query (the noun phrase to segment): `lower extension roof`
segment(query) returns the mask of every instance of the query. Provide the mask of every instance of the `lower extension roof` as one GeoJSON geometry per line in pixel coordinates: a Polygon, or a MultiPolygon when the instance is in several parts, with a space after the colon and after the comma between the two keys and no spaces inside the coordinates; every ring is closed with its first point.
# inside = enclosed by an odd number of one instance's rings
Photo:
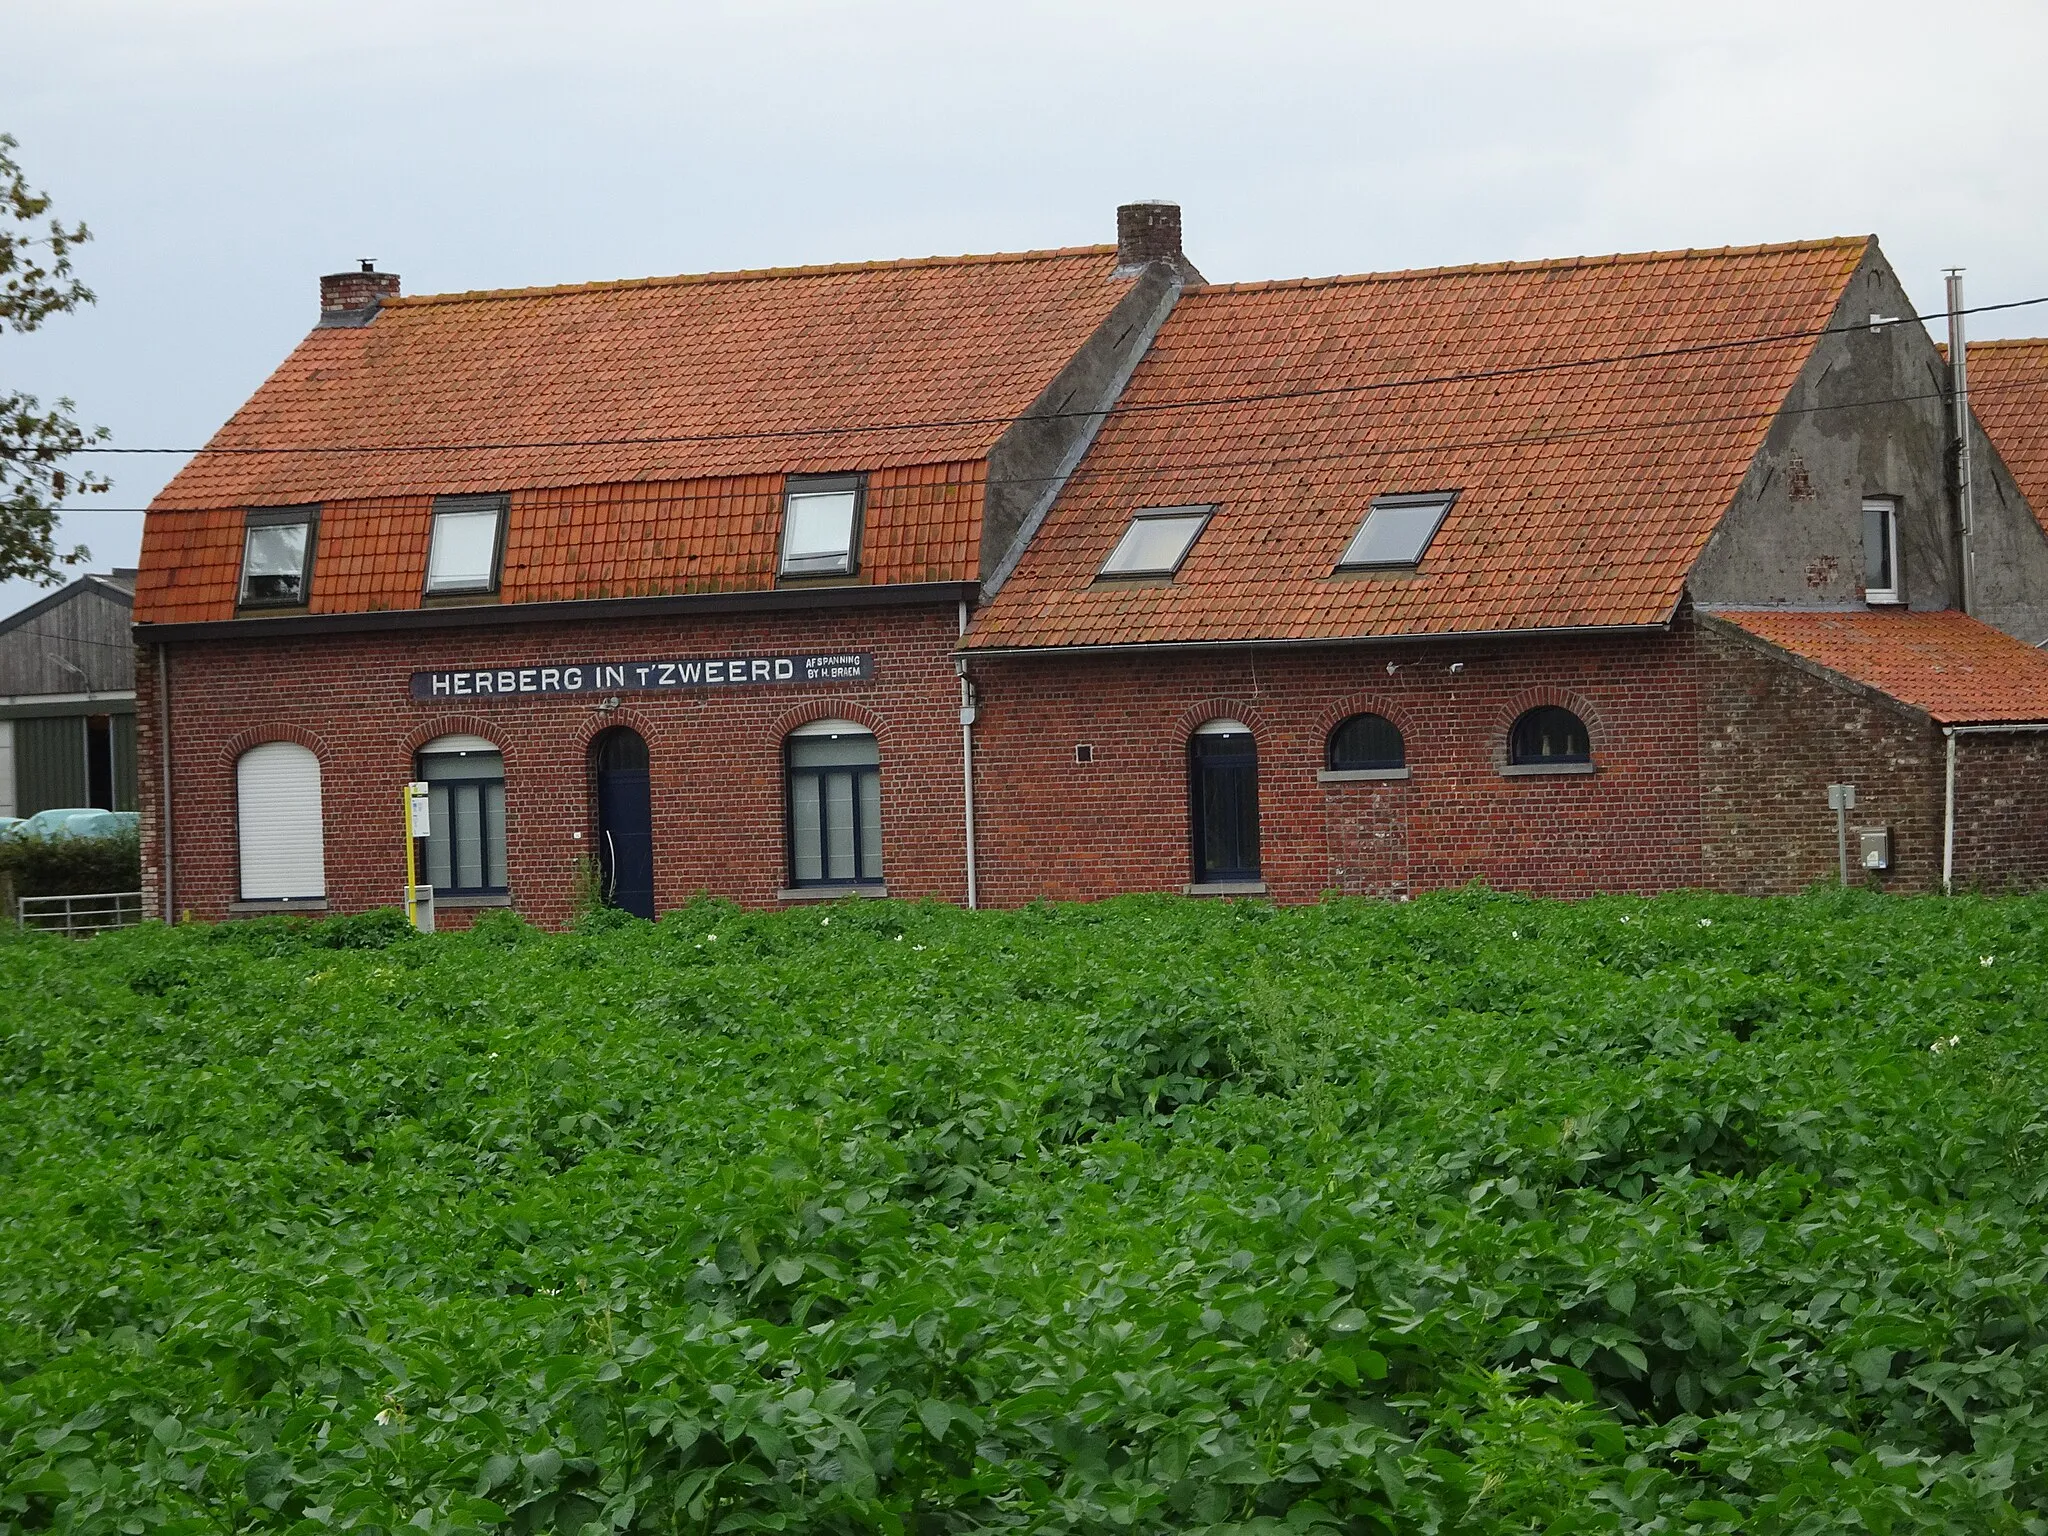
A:
{"type": "Polygon", "coordinates": [[[1686,575],[1739,486],[1781,403],[1874,242],[1862,237],[1773,246],[1615,256],[1188,289],[1079,469],[963,645],[970,651],[1322,641],[1656,625],[1677,612],[1686,575]],[[1338,574],[1334,569],[1376,496],[1435,491],[1459,494],[1417,569],[1338,574]],[[1097,572],[1138,508],[1214,504],[1217,508],[1170,582],[1097,581],[1097,572]]]}
{"type": "Polygon", "coordinates": [[[1777,609],[1769,610],[1719,610],[1710,615],[1777,650],[1902,702],[1944,726],[2048,722],[2048,656],[2010,635],[1957,611],[1914,612],[1892,609],[1825,611],[1777,609]]]}

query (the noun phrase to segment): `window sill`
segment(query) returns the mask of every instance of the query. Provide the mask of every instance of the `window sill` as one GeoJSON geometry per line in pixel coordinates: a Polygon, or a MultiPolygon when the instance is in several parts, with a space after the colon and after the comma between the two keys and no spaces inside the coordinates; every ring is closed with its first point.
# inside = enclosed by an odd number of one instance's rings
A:
{"type": "Polygon", "coordinates": [[[292,898],[239,900],[229,903],[228,911],[235,915],[252,915],[290,913],[324,913],[329,909],[326,897],[292,898]]]}
{"type": "Polygon", "coordinates": [[[281,602],[244,602],[237,605],[236,616],[242,618],[307,615],[312,611],[306,602],[289,603],[281,602]]]}
{"type": "Polygon", "coordinates": [[[1591,775],[1598,771],[1598,765],[1591,762],[1561,762],[1549,763],[1510,764],[1500,768],[1499,773],[1505,777],[1529,777],[1591,775]]]}
{"type": "Polygon", "coordinates": [[[1864,599],[1866,606],[1873,608],[1904,608],[1908,605],[1903,597],[1895,593],[1866,593],[1864,599]]]}
{"type": "Polygon", "coordinates": [[[885,884],[844,884],[785,888],[777,891],[777,899],[784,902],[804,903],[833,901],[848,898],[885,898],[889,895],[885,884]]]}
{"type": "Polygon", "coordinates": [[[508,893],[495,893],[435,894],[433,904],[436,909],[508,908],[513,905],[512,896],[508,893]]]}
{"type": "Polygon", "coordinates": [[[1183,887],[1183,894],[1190,896],[1213,897],[1261,896],[1267,894],[1267,884],[1262,880],[1244,881],[1191,882],[1183,887]]]}
{"type": "Polygon", "coordinates": [[[1317,782],[1328,783],[1406,780],[1410,778],[1410,768],[1403,766],[1392,768],[1377,768],[1318,771],[1317,782]]]}
{"type": "Polygon", "coordinates": [[[423,608],[435,608],[492,605],[502,602],[502,595],[499,588],[448,589],[424,592],[420,603],[423,608]]]}

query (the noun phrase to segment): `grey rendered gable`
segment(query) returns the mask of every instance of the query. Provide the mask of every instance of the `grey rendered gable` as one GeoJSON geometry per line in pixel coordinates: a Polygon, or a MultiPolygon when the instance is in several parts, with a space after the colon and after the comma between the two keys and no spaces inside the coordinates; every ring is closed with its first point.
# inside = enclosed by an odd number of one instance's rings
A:
{"type": "Polygon", "coordinates": [[[980,570],[984,599],[992,597],[1012,573],[1046,515],[1083,457],[1179,298],[1186,280],[1182,272],[1164,262],[1146,266],[1125,295],[1023,415],[1005,431],[989,454],[980,543],[980,570]]]}
{"type": "MultiPolygon", "coordinates": [[[[1872,328],[1870,316],[1911,316],[1914,307],[1873,239],[1838,304],[1828,333],[1817,339],[1735,496],[1688,575],[1687,588],[1699,608],[1855,608],[1864,605],[1862,507],[1865,497],[1895,497],[1900,513],[1900,571],[1907,607],[1922,611],[1960,607],[1955,499],[1951,486],[1946,366],[1923,324],[1908,320],[1872,328]]],[[[2048,539],[1979,430],[1975,615],[2034,644],[2048,638],[2048,539]]]]}

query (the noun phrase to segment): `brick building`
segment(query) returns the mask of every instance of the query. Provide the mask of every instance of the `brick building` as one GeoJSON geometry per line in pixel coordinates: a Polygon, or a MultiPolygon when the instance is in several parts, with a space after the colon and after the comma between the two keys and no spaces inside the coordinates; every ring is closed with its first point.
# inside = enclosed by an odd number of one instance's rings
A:
{"type": "Polygon", "coordinates": [[[2048,795],[2036,759],[2048,692],[2048,540],[1996,450],[1977,440],[1977,518],[1966,545],[1957,535],[1941,357],[1899,288],[1871,239],[1269,284],[1207,286],[1181,252],[1177,208],[1122,208],[1117,246],[413,298],[375,271],[323,279],[321,324],[152,506],[137,591],[147,882],[169,912],[352,910],[399,900],[405,879],[404,785],[430,784],[432,832],[416,846],[443,920],[493,904],[559,922],[587,880],[642,913],[709,891],[756,904],[870,893],[1001,903],[1132,890],[1404,893],[1473,879],[1529,890],[1797,887],[1834,871],[1837,833],[1825,786],[1851,781],[1887,886],[2035,882],[2048,858],[2048,795]]]}

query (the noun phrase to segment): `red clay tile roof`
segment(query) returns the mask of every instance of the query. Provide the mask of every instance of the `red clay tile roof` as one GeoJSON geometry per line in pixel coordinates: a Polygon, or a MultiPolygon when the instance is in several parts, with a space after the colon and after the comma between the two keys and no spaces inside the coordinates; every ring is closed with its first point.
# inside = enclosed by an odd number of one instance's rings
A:
{"type": "Polygon", "coordinates": [[[987,648],[1323,639],[1657,623],[1674,612],[1686,573],[1730,500],[1814,342],[1809,336],[1678,356],[1501,376],[1497,371],[1824,328],[1872,241],[1857,238],[1767,247],[1646,254],[1188,290],[1080,470],[965,644],[987,648]],[[1462,493],[1415,573],[1331,574],[1375,495],[1453,489],[1462,493]],[[1220,505],[1171,585],[1095,584],[1093,577],[1137,508],[1187,503],[1220,505]]]}
{"type": "Polygon", "coordinates": [[[515,600],[771,586],[783,473],[887,470],[872,487],[864,543],[864,581],[971,580],[977,577],[983,458],[998,437],[1063,367],[1131,285],[1112,279],[1115,247],[791,269],[389,300],[367,327],[316,329],[156,499],[146,525],[136,616],[146,623],[232,617],[244,506],[323,502],[313,588],[315,611],[419,606],[431,494],[511,491],[504,597],[515,600]],[[317,450],[507,443],[557,446],[356,453],[317,450]],[[233,448],[306,449],[236,455],[233,448]]]}
{"type": "Polygon", "coordinates": [[[2048,338],[1970,343],[1967,350],[1971,407],[2009,468],[2038,519],[2048,528],[2048,338]]]}
{"type": "Polygon", "coordinates": [[[1763,610],[1719,611],[1712,615],[1769,644],[1899,700],[1945,724],[2048,722],[2048,654],[1958,611],[1914,612],[1876,609],[1859,611],[1763,610]]]}

